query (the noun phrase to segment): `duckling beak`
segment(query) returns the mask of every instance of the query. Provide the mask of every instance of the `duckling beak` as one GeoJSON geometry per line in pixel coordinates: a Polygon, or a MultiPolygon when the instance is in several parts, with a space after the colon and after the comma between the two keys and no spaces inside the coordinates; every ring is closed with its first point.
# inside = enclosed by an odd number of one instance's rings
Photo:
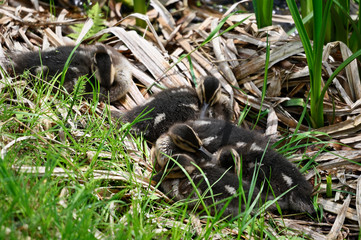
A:
{"type": "Polygon", "coordinates": [[[213,157],[213,154],[208,151],[207,149],[202,146],[200,146],[199,151],[200,151],[206,155],[211,158],[213,157]]]}
{"type": "Polygon", "coordinates": [[[201,109],[200,114],[200,119],[204,119],[206,117],[206,113],[209,106],[209,103],[204,102],[204,103],[201,109]]]}

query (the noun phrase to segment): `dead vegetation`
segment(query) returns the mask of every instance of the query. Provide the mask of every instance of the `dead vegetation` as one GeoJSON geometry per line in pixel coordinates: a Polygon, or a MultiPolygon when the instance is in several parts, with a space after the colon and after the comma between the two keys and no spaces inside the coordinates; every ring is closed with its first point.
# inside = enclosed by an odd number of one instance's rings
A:
{"type": "MultiPolygon", "coordinates": [[[[157,1],[151,1],[154,8],[147,13],[148,30],[135,27],[135,15],[121,19],[119,15],[119,6],[112,4],[110,16],[106,23],[108,27],[89,39],[85,39],[83,43],[87,43],[107,33],[112,33],[105,43],[113,46],[123,53],[132,63],[134,83],[126,97],[114,106],[110,106],[113,110],[124,111],[141,103],[153,93],[159,92],[162,88],[184,85],[192,85],[192,74],[196,76],[212,75],[220,79],[225,91],[234,97],[234,111],[239,114],[245,109],[249,110],[248,115],[243,123],[245,127],[252,128],[255,120],[249,116],[258,114],[259,111],[267,111],[267,115],[258,122],[257,127],[274,139],[287,135],[291,135],[295,130],[307,99],[309,88],[308,70],[302,45],[297,37],[289,37],[281,27],[275,26],[258,30],[252,14],[235,14],[227,19],[219,33],[249,16],[242,24],[201,46],[209,35],[236,6],[232,6],[226,14],[213,14],[191,6],[184,6],[182,1],[176,1],[164,7],[157,1]],[[267,38],[267,33],[271,48],[266,97],[262,103],[262,96],[267,38]],[[181,57],[185,54],[190,54],[190,59],[181,57]]],[[[358,70],[360,64],[354,61],[334,80],[324,99],[326,127],[319,129],[310,129],[305,121],[301,123],[299,133],[307,132],[314,137],[327,141],[326,146],[306,147],[293,154],[292,160],[296,161],[312,159],[317,165],[306,174],[307,179],[316,183],[315,189],[319,195],[318,203],[324,208],[324,220],[320,223],[311,221],[307,216],[300,219],[290,216],[279,217],[270,214],[269,218],[273,224],[297,230],[315,239],[336,239],[356,237],[361,226],[361,179],[360,175],[361,147],[361,85],[358,70]],[[326,198],[326,176],[332,176],[332,189],[336,192],[332,198],[326,198]]],[[[8,50],[25,51],[77,43],[66,36],[69,32],[69,25],[76,23],[85,23],[83,30],[84,36],[92,22],[79,14],[70,14],[64,9],[55,17],[41,7],[39,11],[21,6],[13,7],[6,4],[0,5],[0,40],[2,53],[8,50]]],[[[323,58],[324,76],[330,76],[336,67],[352,54],[344,44],[338,42],[325,45],[323,58]]],[[[151,174],[152,168],[150,160],[142,153],[134,152],[134,162],[138,167],[138,181],[148,187],[146,180],[151,174]]],[[[102,173],[100,170],[95,177],[126,181],[134,180],[127,172],[102,173]]],[[[1,152],[2,156],[16,142],[6,139],[2,139],[3,148],[1,152]]],[[[22,166],[21,171],[41,173],[41,169],[34,169],[30,166],[22,166]]],[[[53,175],[69,174],[58,168],[53,175]]],[[[111,154],[102,153],[98,157],[111,158],[111,154]]],[[[83,108],[75,111],[88,111],[86,102],[83,108]]],[[[130,141],[128,150],[137,148],[130,141]]],[[[22,84],[19,80],[13,79],[13,85],[22,84]]],[[[228,234],[235,234],[236,230],[231,228],[228,234]]],[[[99,109],[106,108],[105,104],[100,104],[99,109]]],[[[157,194],[163,198],[167,198],[158,191],[157,194]]],[[[89,160],[94,153],[89,151],[89,160]]],[[[45,140],[51,143],[51,136],[45,140]]],[[[28,139],[17,139],[17,141],[25,141],[28,139]]]]}

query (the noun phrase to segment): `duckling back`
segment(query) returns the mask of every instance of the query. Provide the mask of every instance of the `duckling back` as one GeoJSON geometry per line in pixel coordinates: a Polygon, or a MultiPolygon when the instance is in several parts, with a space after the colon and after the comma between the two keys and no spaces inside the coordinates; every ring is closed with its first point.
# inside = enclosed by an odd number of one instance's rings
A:
{"type": "MultiPolygon", "coordinates": [[[[272,192],[274,193],[276,197],[286,192],[287,192],[278,202],[282,210],[293,210],[299,212],[304,212],[313,213],[314,209],[311,200],[311,196],[313,189],[312,185],[308,182],[295,166],[283,156],[274,150],[269,148],[265,149],[255,148],[251,145],[254,143],[249,143],[240,147],[227,146],[220,149],[216,152],[212,161],[224,168],[235,168],[234,170],[238,175],[242,171],[242,179],[244,179],[251,182],[255,172],[257,172],[256,181],[256,185],[260,188],[264,183],[264,192],[268,192],[268,196],[263,196],[264,201],[274,199],[272,192]],[[272,191],[267,190],[271,187],[272,191]]],[[[270,210],[276,210],[276,206],[272,206],[270,210]]]]}
{"type": "MultiPolygon", "coordinates": [[[[44,51],[24,52],[13,52],[9,54],[10,62],[11,65],[8,66],[8,70],[10,70],[13,75],[24,73],[24,70],[29,70],[31,73],[36,74],[40,73],[43,69],[44,75],[55,76],[61,73],[64,67],[66,62],[70,55],[74,47],[72,46],[62,46],[57,48],[44,51]]],[[[92,66],[91,58],[88,52],[80,48],[74,54],[72,58],[72,63],[71,63],[67,72],[67,78],[70,81],[76,80],[79,77],[77,76],[86,75],[91,72],[91,64],[92,66]]]]}
{"type": "Polygon", "coordinates": [[[205,148],[212,153],[214,153],[220,148],[229,145],[241,146],[248,143],[254,143],[253,147],[265,148],[267,142],[265,138],[259,134],[255,132],[239,127],[230,122],[219,119],[214,119],[209,118],[205,119],[200,119],[184,122],[188,125],[193,129],[201,140],[205,148]]]}
{"type": "Polygon", "coordinates": [[[220,89],[220,85],[218,79],[211,77],[206,77],[201,82],[196,89],[184,86],[184,87],[173,88],[167,89],[149,98],[145,103],[134,108],[125,113],[121,120],[124,122],[132,122],[142,114],[148,113],[143,118],[144,120],[135,123],[133,126],[134,131],[138,133],[143,133],[145,137],[148,141],[153,142],[162,134],[166,132],[173,124],[199,118],[201,115],[228,120],[232,118],[233,112],[230,106],[230,100],[221,94],[220,89]],[[205,103],[207,107],[203,107],[205,103]]]}
{"type": "MultiPolygon", "coordinates": [[[[74,46],[62,46],[43,51],[25,52],[10,52],[8,55],[10,61],[7,65],[7,70],[14,76],[28,70],[35,75],[41,73],[47,79],[57,76],[62,73],[67,62],[69,59],[69,66],[66,70],[63,86],[70,94],[79,78],[86,75],[89,79],[85,86],[85,97],[91,99],[93,96],[94,89],[99,89],[100,94],[99,99],[103,101],[109,98],[111,102],[119,99],[125,95],[129,88],[129,83],[131,80],[131,72],[129,62],[119,53],[110,47],[102,44],[97,44],[92,46],[80,46],[72,53],[74,46]]],[[[60,82],[60,76],[57,81],[60,82]]]]}
{"type": "Polygon", "coordinates": [[[174,124],[178,122],[184,122],[191,119],[195,119],[199,110],[199,103],[197,95],[194,89],[189,87],[177,87],[179,88],[166,89],[151,97],[143,104],[136,107],[125,113],[122,119],[123,122],[132,122],[142,114],[148,113],[142,118],[144,119],[137,122],[133,125],[133,130],[138,133],[143,133],[146,139],[151,142],[155,142],[158,137],[165,132],[174,124]]]}

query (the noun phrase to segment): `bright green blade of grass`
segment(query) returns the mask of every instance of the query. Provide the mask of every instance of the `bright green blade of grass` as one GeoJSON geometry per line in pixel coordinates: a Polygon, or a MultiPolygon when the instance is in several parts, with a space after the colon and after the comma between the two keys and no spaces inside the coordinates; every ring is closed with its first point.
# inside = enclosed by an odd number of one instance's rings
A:
{"type": "Polygon", "coordinates": [[[295,1],[293,0],[286,0],[287,3],[299,34],[300,38],[305,50],[307,61],[309,65],[313,65],[314,60],[313,59],[311,43],[306,31],[301,18],[299,14],[297,6],[295,1]]]}
{"type": "Polygon", "coordinates": [[[361,56],[361,49],[359,50],[353,54],[348,58],[341,64],[340,64],[329,78],[325,84],[324,88],[322,90],[321,95],[322,99],[331,83],[332,83],[333,79],[350,63],[357,58],[361,56]]]}
{"type": "Polygon", "coordinates": [[[326,178],[327,183],[326,188],[326,196],[330,198],[331,196],[332,198],[332,179],[331,175],[328,175],[326,178]]]}
{"type": "Polygon", "coordinates": [[[260,118],[262,110],[263,103],[266,95],[267,86],[268,76],[268,70],[270,54],[270,45],[268,39],[268,35],[267,33],[267,38],[266,43],[267,41],[266,50],[265,68],[265,70],[263,83],[262,92],[261,103],[258,115],[257,116],[256,122],[255,122],[254,126],[255,128],[260,118]]]}
{"type": "Polygon", "coordinates": [[[313,5],[314,19],[313,23],[314,29],[313,33],[314,37],[313,46],[313,61],[312,68],[308,62],[308,64],[310,71],[311,100],[310,102],[311,106],[311,119],[313,122],[313,127],[320,127],[324,125],[323,116],[323,100],[321,105],[317,104],[321,101],[319,101],[321,89],[322,79],[322,57],[324,38],[326,21],[327,19],[326,15],[323,16],[323,6],[322,1],[317,0],[313,0],[313,5]]]}

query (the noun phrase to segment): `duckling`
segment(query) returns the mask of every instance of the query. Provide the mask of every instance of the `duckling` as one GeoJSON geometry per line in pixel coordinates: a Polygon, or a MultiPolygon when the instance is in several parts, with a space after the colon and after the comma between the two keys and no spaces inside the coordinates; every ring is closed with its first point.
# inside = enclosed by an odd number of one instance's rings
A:
{"type": "MultiPolygon", "coordinates": [[[[283,209],[289,209],[297,211],[306,211],[310,213],[314,211],[310,200],[312,191],[312,186],[302,175],[295,166],[285,159],[282,155],[267,147],[267,141],[259,135],[225,121],[213,119],[207,119],[203,120],[192,120],[185,123],[172,126],[164,138],[160,138],[156,143],[154,149],[155,165],[160,165],[156,169],[163,169],[168,160],[167,156],[176,153],[187,153],[192,157],[197,159],[197,164],[201,164],[204,162],[210,162],[224,169],[234,167],[238,177],[242,169],[242,179],[251,182],[255,166],[260,166],[260,173],[257,180],[257,185],[259,189],[264,181],[268,180],[276,196],[281,194],[294,187],[290,192],[283,196],[279,203],[283,209]],[[200,156],[199,153],[207,153],[200,156]],[[198,156],[193,154],[198,152],[198,156]]],[[[272,199],[272,196],[263,196],[264,200],[272,199]]]]}
{"type": "Polygon", "coordinates": [[[227,121],[216,119],[200,119],[196,120],[190,120],[183,123],[178,123],[173,125],[168,132],[160,136],[155,143],[152,149],[152,155],[161,167],[167,162],[167,156],[177,153],[187,152],[191,154],[197,153],[200,161],[209,160],[213,158],[213,154],[217,152],[220,148],[230,145],[230,146],[239,147],[248,146],[248,143],[253,143],[249,146],[251,150],[262,150],[266,149],[267,143],[262,136],[235,125],[227,121]]]}
{"type": "Polygon", "coordinates": [[[149,98],[145,103],[134,108],[125,113],[122,117],[122,122],[133,122],[138,116],[147,112],[145,119],[135,123],[133,126],[133,130],[138,133],[142,132],[147,140],[154,143],[158,137],[169,129],[172,125],[176,123],[198,118],[200,114],[202,115],[229,120],[233,115],[232,109],[230,107],[230,101],[226,96],[222,95],[220,85],[218,79],[211,77],[204,77],[200,82],[196,89],[186,86],[167,89],[149,98]]]}
{"type": "Polygon", "coordinates": [[[151,150],[151,157],[153,160],[156,171],[163,169],[167,163],[170,155],[184,152],[200,161],[196,162],[199,163],[208,159],[210,160],[213,156],[209,151],[202,146],[202,142],[192,128],[187,125],[183,123],[179,123],[174,125],[169,129],[167,133],[162,134],[157,140],[153,146],[151,150]]]}
{"type": "MultiPolygon", "coordinates": [[[[201,195],[206,205],[210,210],[211,214],[218,212],[224,207],[228,200],[230,201],[222,216],[229,216],[234,217],[244,210],[244,203],[242,202],[243,198],[239,198],[240,183],[237,176],[223,168],[218,167],[214,164],[209,162],[204,162],[198,165],[198,169],[194,164],[199,161],[193,159],[189,154],[176,154],[171,157],[175,160],[183,167],[177,165],[166,172],[162,171],[153,177],[153,180],[160,182],[160,189],[171,198],[177,201],[186,200],[188,205],[191,207],[195,207],[201,195]],[[196,186],[199,196],[195,191],[194,186],[196,186]],[[189,175],[190,179],[185,175],[185,171],[189,175]]],[[[246,199],[249,195],[251,183],[246,180],[242,180],[242,186],[246,199]]],[[[253,202],[259,190],[255,187],[251,196],[253,202]]]]}
{"type": "MultiPolygon", "coordinates": [[[[266,187],[264,189],[266,192],[268,183],[276,197],[290,189],[278,202],[282,210],[290,210],[302,212],[314,213],[314,208],[311,200],[311,196],[313,189],[312,185],[308,182],[295,166],[283,156],[272,149],[255,149],[252,146],[253,143],[247,143],[246,145],[236,147],[230,146],[226,146],[222,148],[214,155],[213,162],[224,168],[234,168],[236,174],[239,176],[242,171],[242,178],[251,182],[256,168],[259,167],[259,172],[257,178],[257,186],[260,188],[264,181],[266,187]]],[[[269,200],[273,198],[271,190],[269,193],[265,200],[269,200]]],[[[275,205],[269,210],[276,210],[275,205]]]]}
{"type": "MultiPolygon", "coordinates": [[[[66,72],[65,79],[63,85],[68,92],[72,92],[75,85],[79,77],[87,75],[90,81],[86,83],[85,91],[89,93],[84,96],[90,100],[93,96],[93,88],[98,88],[98,81],[100,86],[99,93],[99,100],[104,101],[108,99],[112,102],[118,100],[125,95],[129,88],[132,74],[130,70],[130,64],[124,56],[111,47],[101,44],[97,44],[92,46],[81,46],[77,48],[71,58],[70,64],[66,72]]],[[[62,72],[66,63],[75,46],[61,46],[56,48],[38,52],[37,51],[24,53],[10,52],[8,55],[10,62],[6,64],[8,72],[14,75],[24,72],[24,70],[29,70],[33,74],[43,73],[45,76],[50,78],[56,76],[62,72]]]]}

